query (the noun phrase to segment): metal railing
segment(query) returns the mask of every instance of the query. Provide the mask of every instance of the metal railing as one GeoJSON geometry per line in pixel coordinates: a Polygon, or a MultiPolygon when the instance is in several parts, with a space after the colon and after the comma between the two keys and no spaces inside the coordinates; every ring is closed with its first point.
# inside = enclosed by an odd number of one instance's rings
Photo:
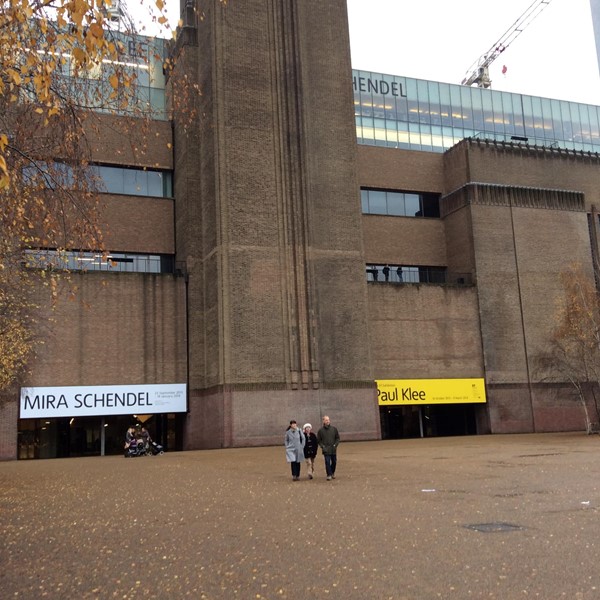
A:
{"type": "Polygon", "coordinates": [[[418,284],[422,283],[429,284],[446,285],[469,286],[473,284],[473,278],[471,273],[461,273],[449,271],[444,267],[416,266],[373,264],[368,264],[366,267],[366,273],[367,281],[371,283],[398,284],[418,284]]]}

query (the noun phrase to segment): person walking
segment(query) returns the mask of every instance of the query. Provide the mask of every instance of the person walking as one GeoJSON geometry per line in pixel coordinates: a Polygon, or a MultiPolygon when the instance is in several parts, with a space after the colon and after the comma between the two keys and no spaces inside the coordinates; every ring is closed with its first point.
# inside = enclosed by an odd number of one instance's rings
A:
{"type": "Polygon", "coordinates": [[[291,463],[291,469],[293,481],[298,481],[300,477],[301,463],[304,457],[304,453],[303,449],[305,444],[305,438],[303,433],[298,428],[296,420],[291,420],[285,434],[285,440],[286,458],[287,462],[291,463]]]}
{"type": "Polygon", "coordinates": [[[312,431],[312,426],[310,423],[306,423],[303,427],[304,436],[305,436],[304,456],[306,460],[306,465],[309,479],[313,479],[314,473],[314,463],[318,448],[317,436],[312,431]]]}
{"type": "Polygon", "coordinates": [[[331,425],[329,416],[325,415],[323,418],[323,425],[319,430],[317,436],[318,443],[322,450],[324,458],[327,477],[327,480],[335,479],[335,474],[337,463],[337,455],[336,453],[340,440],[339,432],[335,426],[331,425]]]}

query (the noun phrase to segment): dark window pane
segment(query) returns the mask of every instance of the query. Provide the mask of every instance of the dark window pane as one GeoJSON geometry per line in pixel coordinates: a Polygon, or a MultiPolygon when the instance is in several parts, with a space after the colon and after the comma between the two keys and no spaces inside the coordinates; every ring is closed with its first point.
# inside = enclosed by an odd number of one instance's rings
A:
{"type": "Polygon", "coordinates": [[[423,212],[424,217],[436,218],[440,218],[439,203],[439,196],[435,194],[422,194],[423,212]]]}
{"type": "Polygon", "coordinates": [[[175,264],[174,257],[171,255],[164,255],[160,257],[160,272],[165,273],[173,273],[175,264]]]}
{"type": "Polygon", "coordinates": [[[163,172],[163,197],[169,198],[173,197],[172,174],[171,172],[163,172]]]}

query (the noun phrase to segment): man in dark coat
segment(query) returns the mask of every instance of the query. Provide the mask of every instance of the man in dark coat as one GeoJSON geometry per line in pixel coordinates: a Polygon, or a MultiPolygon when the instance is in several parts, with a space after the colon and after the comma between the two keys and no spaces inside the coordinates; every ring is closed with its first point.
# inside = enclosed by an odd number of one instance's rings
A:
{"type": "Polygon", "coordinates": [[[335,474],[337,462],[337,457],[336,453],[340,440],[339,432],[335,426],[331,425],[329,416],[325,415],[323,418],[323,426],[319,430],[317,436],[318,443],[322,450],[324,456],[327,480],[335,479],[335,474]]]}

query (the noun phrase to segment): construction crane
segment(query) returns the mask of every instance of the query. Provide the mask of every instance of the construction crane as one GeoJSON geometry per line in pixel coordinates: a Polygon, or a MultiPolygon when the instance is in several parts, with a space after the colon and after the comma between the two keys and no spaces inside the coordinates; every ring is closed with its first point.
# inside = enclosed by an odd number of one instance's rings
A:
{"type": "Polygon", "coordinates": [[[461,84],[467,86],[471,86],[475,84],[479,87],[488,88],[491,86],[491,80],[489,76],[489,67],[509,46],[525,29],[550,3],[553,0],[535,0],[529,7],[486,53],[480,56],[467,71],[461,84]]]}
{"type": "Polygon", "coordinates": [[[124,12],[121,6],[121,0],[112,0],[111,4],[107,4],[101,9],[105,16],[108,21],[113,23],[117,23],[124,17],[124,12]]]}

